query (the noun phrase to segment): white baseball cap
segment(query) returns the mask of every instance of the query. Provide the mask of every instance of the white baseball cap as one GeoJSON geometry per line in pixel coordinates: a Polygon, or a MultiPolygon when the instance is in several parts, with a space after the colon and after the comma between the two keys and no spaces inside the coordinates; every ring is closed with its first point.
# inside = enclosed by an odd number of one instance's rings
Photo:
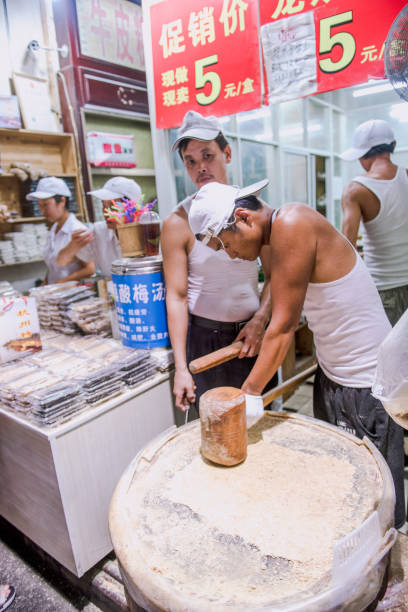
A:
{"type": "Polygon", "coordinates": [[[391,144],[395,139],[393,131],[389,124],[383,120],[370,120],[361,124],[355,129],[352,140],[352,147],[347,150],[340,155],[341,158],[347,161],[357,160],[365,155],[372,147],[384,144],[391,144]]]}
{"type": "Polygon", "coordinates": [[[114,200],[125,197],[134,201],[138,201],[142,194],[140,186],[133,180],[120,176],[113,177],[106,182],[102,188],[88,192],[88,194],[92,195],[102,200],[114,200]]]}
{"type": "Polygon", "coordinates": [[[202,243],[207,244],[212,237],[216,237],[224,228],[234,209],[236,200],[252,195],[257,196],[269,182],[267,178],[244,188],[213,182],[204,185],[197,193],[190,208],[188,219],[191,229],[195,235],[199,234],[203,235],[202,243]]]}
{"type": "Polygon", "coordinates": [[[208,141],[215,139],[222,130],[221,124],[218,119],[214,116],[203,117],[200,113],[193,111],[188,111],[184,117],[182,126],[179,129],[177,133],[177,138],[172,147],[173,153],[177,150],[180,143],[183,139],[192,139],[208,141]]]}
{"type": "Polygon", "coordinates": [[[55,177],[46,177],[39,180],[37,186],[36,191],[30,193],[26,196],[26,200],[47,199],[56,195],[62,195],[67,197],[71,197],[71,193],[68,187],[63,179],[55,177]]]}

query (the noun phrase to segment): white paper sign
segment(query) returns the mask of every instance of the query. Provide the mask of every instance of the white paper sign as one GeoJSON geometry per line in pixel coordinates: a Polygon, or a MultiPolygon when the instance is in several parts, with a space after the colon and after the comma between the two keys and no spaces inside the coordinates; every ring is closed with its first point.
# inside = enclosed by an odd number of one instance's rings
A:
{"type": "Polygon", "coordinates": [[[0,298],[0,364],[27,355],[27,354],[41,350],[42,346],[40,336],[40,329],[35,298],[19,297],[17,298],[0,298]]]}
{"type": "Polygon", "coordinates": [[[312,10],[304,13],[298,14],[266,24],[261,27],[261,38],[266,70],[269,94],[268,98],[270,103],[286,101],[315,93],[317,89],[317,75],[315,45],[315,28],[312,10]]]}

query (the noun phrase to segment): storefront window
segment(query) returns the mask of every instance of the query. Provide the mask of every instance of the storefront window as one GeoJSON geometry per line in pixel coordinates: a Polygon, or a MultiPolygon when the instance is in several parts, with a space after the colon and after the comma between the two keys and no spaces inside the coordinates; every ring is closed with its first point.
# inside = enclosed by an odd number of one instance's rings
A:
{"type": "Polygon", "coordinates": [[[275,146],[246,141],[241,141],[241,164],[243,176],[243,185],[248,185],[266,178],[271,182],[262,193],[261,197],[267,201],[270,206],[276,207],[279,203],[279,191],[277,187],[278,174],[274,158],[275,150],[275,146]]]}
{"type": "Polygon", "coordinates": [[[253,111],[241,114],[237,116],[238,131],[240,136],[246,136],[256,140],[270,141],[273,139],[273,135],[271,115],[271,111],[269,107],[262,107],[261,109],[257,109],[253,111]]]}
{"type": "Polygon", "coordinates": [[[341,200],[339,199],[335,199],[334,202],[334,218],[335,216],[334,223],[336,228],[340,231],[341,229],[342,221],[342,217],[341,200]]]}
{"type": "Polygon", "coordinates": [[[230,184],[240,184],[240,161],[238,152],[238,148],[237,139],[231,136],[227,136],[227,140],[231,148],[232,154],[231,161],[229,165],[228,163],[227,170],[228,180],[230,184]]]}
{"type": "Polygon", "coordinates": [[[347,134],[346,131],[346,122],[344,114],[333,110],[333,149],[335,153],[341,153],[348,147],[348,143],[346,141],[347,134]]]}
{"type": "Polygon", "coordinates": [[[303,112],[302,99],[301,99],[279,104],[279,139],[282,146],[304,146],[304,129],[303,112]]]}
{"type": "Polygon", "coordinates": [[[284,186],[284,203],[287,203],[295,201],[307,203],[309,202],[308,191],[307,168],[307,155],[284,153],[284,166],[283,170],[284,186]]]}
{"type": "Polygon", "coordinates": [[[329,110],[326,106],[322,105],[311,98],[307,100],[308,119],[307,124],[307,132],[308,146],[309,148],[329,150],[330,146],[329,117],[329,110]]]}

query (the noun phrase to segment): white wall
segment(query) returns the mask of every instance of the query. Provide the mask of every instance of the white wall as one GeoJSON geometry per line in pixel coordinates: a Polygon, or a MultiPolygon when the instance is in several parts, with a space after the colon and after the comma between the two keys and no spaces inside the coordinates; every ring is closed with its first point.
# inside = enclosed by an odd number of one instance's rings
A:
{"type": "Polygon", "coordinates": [[[0,72],[0,95],[7,95],[11,93],[10,78],[13,72],[24,72],[36,76],[48,78],[47,57],[49,57],[54,70],[58,70],[58,54],[54,52],[48,52],[41,50],[27,54],[27,44],[34,39],[38,41],[40,45],[45,46],[42,17],[43,10],[43,18],[48,30],[49,46],[56,48],[55,30],[52,18],[52,0],[0,0],[0,57],[2,58],[0,72]],[[6,22],[6,12],[8,21],[8,29],[6,22]]]}

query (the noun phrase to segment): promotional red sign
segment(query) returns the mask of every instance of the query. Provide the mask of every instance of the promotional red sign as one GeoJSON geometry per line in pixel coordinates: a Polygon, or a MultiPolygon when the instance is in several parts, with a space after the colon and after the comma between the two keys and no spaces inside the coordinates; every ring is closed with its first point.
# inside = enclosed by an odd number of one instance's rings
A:
{"type": "Polygon", "coordinates": [[[195,110],[204,115],[227,115],[261,107],[261,77],[258,20],[258,3],[240,0],[190,0],[184,3],[171,0],[164,0],[150,6],[150,15],[157,128],[179,127],[187,110],[195,110]]]}
{"type": "Polygon", "coordinates": [[[324,92],[365,82],[371,78],[384,78],[384,43],[392,23],[405,4],[407,0],[352,0],[260,0],[260,18],[266,80],[269,88],[269,99],[274,101],[274,92],[283,99],[288,86],[301,95],[324,92]],[[304,60],[307,54],[310,61],[304,60]]]}

